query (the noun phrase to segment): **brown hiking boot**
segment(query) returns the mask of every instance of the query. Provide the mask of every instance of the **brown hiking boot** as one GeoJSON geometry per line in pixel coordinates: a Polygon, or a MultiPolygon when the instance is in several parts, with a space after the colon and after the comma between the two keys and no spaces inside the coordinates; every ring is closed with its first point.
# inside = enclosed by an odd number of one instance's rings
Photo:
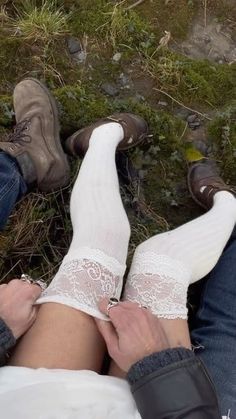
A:
{"type": "Polygon", "coordinates": [[[69,167],[67,159],[60,142],[58,114],[54,98],[45,86],[37,80],[29,78],[20,82],[15,88],[13,96],[15,114],[17,123],[15,127],[14,132],[10,134],[6,142],[0,142],[0,149],[17,159],[21,171],[24,179],[28,185],[37,182],[39,189],[46,192],[62,187],[68,183],[69,179],[69,167]]]}
{"type": "Polygon", "coordinates": [[[216,193],[220,191],[226,191],[230,192],[235,195],[235,191],[227,185],[219,175],[216,165],[213,161],[206,160],[202,160],[197,162],[190,166],[187,179],[188,185],[189,190],[191,195],[195,202],[204,208],[208,210],[212,207],[213,203],[213,198],[216,193]]]}
{"type": "Polygon", "coordinates": [[[130,113],[117,113],[105,118],[101,119],[96,122],[95,123],[76,132],[70,137],[66,140],[65,147],[67,152],[72,155],[76,156],[83,157],[88,149],[89,145],[89,141],[91,136],[94,129],[102,125],[107,124],[112,122],[116,122],[120,124],[124,131],[124,138],[119,144],[117,150],[125,150],[129,149],[138,144],[148,137],[148,125],[144,119],[134,114],[130,113]]]}

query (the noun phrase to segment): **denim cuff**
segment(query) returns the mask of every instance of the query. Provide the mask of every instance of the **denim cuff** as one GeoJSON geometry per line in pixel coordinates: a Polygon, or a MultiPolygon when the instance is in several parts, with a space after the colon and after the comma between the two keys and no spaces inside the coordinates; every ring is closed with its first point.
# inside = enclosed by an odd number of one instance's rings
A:
{"type": "Polygon", "coordinates": [[[160,369],[183,360],[184,360],[196,357],[195,356],[192,350],[181,347],[169,349],[159,352],[154,353],[144,358],[133,365],[130,369],[127,374],[127,379],[131,386],[132,385],[137,382],[141,378],[154,372],[160,369]]]}
{"type": "Polygon", "coordinates": [[[16,341],[15,337],[14,337],[12,332],[10,329],[2,319],[0,319],[0,348],[4,351],[6,351],[15,345],[16,341]]]}

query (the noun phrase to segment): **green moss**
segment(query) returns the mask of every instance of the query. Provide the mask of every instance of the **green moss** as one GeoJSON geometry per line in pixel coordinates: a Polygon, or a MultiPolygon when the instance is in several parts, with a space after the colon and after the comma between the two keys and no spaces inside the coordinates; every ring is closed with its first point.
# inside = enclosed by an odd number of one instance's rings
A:
{"type": "Polygon", "coordinates": [[[211,92],[208,97],[204,92],[205,85],[203,83],[201,87],[198,89],[198,93],[200,93],[199,99],[205,96],[205,101],[211,102],[211,96],[212,98],[212,104],[218,106],[224,106],[235,97],[236,91],[236,64],[232,64],[230,67],[228,64],[214,65],[206,60],[204,61],[199,61],[191,60],[189,63],[190,68],[194,73],[200,75],[201,79],[208,85],[211,92]]]}
{"type": "Polygon", "coordinates": [[[13,116],[14,114],[12,101],[11,97],[5,95],[0,97],[0,126],[5,127],[7,127],[11,125],[13,116]]]}
{"type": "Polygon", "coordinates": [[[112,46],[116,48],[121,47],[127,48],[138,47],[140,43],[146,43],[150,38],[152,31],[152,29],[147,20],[133,10],[127,11],[124,6],[119,4],[115,5],[111,3],[100,0],[99,2],[90,1],[82,3],[79,8],[73,15],[70,26],[75,35],[82,37],[86,34],[96,42],[97,42],[97,38],[106,43],[106,49],[112,46]]]}
{"type": "Polygon", "coordinates": [[[207,8],[208,10],[208,14],[212,14],[216,15],[219,20],[224,22],[228,20],[233,21],[236,19],[236,5],[234,0],[208,0],[207,8]]]}
{"type": "Polygon", "coordinates": [[[0,93],[6,93],[6,87],[12,80],[16,78],[17,72],[21,69],[21,65],[22,57],[19,56],[19,42],[12,37],[8,36],[3,32],[0,31],[0,59],[1,63],[0,70],[0,77],[1,81],[0,86],[0,93]]]}
{"type": "Polygon", "coordinates": [[[107,21],[109,17],[105,14],[112,10],[112,6],[107,2],[103,0],[99,0],[95,2],[92,0],[88,0],[84,2],[78,2],[75,5],[74,2],[66,2],[66,6],[73,12],[70,24],[70,27],[74,34],[78,36],[83,36],[84,34],[95,37],[99,35],[100,31],[99,30],[107,21]]]}
{"type": "Polygon", "coordinates": [[[236,65],[215,65],[206,60],[192,60],[184,56],[172,52],[167,49],[160,49],[156,55],[155,59],[150,57],[146,57],[145,64],[152,76],[157,82],[158,88],[174,96],[174,98],[190,103],[197,103],[201,106],[217,106],[224,105],[235,97],[236,89],[236,65]]]}
{"type": "Polygon", "coordinates": [[[220,165],[223,174],[226,180],[228,180],[231,184],[236,185],[236,169],[235,171],[236,163],[236,102],[234,101],[231,106],[227,107],[225,110],[220,112],[209,125],[209,134],[212,140],[213,144],[213,152],[214,156],[217,160],[220,165]]]}
{"type": "Polygon", "coordinates": [[[186,0],[170,1],[168,5],[165,0],[155,0],[154,2],[150,2],[149,7],[144,3],[139,9],[141,15],[145,17],[150,24],[152,28],[152,30],[156,35],[158,39],[164,35],[165,31],[170,31],[173,39],[185,39],[188,32],[188,29],[197,10],[199,6],[199,2],[190,1],[186,0]]]}
{"type": "Polygon", "coordinates": [[[67,86],[60,89],[55,90],[54,93],[59,105],[60,112],[61,118],[61,123],[63,132],[67,134],[72,131],[76,129],[80,128],[92,122],[97,119],[106,115],[111,111],[108,101],[104,97],[89,93],[85,91],[82,87],[78,86],[67,86]]]}

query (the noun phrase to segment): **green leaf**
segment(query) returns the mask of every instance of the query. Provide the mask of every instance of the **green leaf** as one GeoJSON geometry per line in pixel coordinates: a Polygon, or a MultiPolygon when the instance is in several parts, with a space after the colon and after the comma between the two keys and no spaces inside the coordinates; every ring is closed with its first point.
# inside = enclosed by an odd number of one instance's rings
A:
{"type": "Polygon", "coordinates": [[[192,147],[189,148],[185,150],[185,156],[188,162],[193,162],[198,161],[203,159],[204,157],[201,153],[201,152],[196,149],[192,147]]]}

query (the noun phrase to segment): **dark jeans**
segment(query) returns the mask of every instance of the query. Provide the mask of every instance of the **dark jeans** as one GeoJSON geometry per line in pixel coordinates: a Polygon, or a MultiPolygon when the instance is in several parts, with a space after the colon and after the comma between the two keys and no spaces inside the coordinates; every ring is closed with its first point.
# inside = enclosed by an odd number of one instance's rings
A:
{"type": "Polygon", "coordinates": [[[196,321],[196,326],[192,332],[192,342],[202,346],[202,348],[196,350],[196,354],[200,357],[205,364],[214,382],[218,395],[221,408],[221,412],[223,416],[229,415],[230,419],[236,419],[236,229],[235,229],[227,246],[217,265],[209,275],[202,295],[201,302],[196,321]]]}
{"type": "Polygon", "coordinates": [[[27,187],[25,182],[21,174],[17,163],[15,159],[3,152],[0,152],[0,230],[3,229],[16,203],[27,191],[27,187]]]}

